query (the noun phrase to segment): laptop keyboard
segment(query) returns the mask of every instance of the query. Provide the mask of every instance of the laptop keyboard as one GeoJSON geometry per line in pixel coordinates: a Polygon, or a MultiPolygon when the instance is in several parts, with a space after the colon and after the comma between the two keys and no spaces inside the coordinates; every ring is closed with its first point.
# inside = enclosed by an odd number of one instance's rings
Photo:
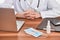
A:
{"type": "Polygon", "coordinates": [[[17,30],[18,32],[20,28],[21,30],[22,25],[23,27],[24,21],[16,21],[17,26],[17,30]]]}
{"type": "Polygon", "coordinates": [[[60,20],[58,19],[52,19],[51,22],[55,25],[60,25],[60,20]]]}

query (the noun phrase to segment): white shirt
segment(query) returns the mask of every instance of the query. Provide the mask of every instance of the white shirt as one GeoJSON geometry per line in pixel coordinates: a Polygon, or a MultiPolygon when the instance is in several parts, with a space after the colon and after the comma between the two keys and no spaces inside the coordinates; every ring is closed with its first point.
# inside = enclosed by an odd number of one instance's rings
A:
{"type": "Polygon", "coordinates": [[[31,5],[31,4],[33,0],[27,0],[30,5],[31,5]]]}
{"type": "Polygon", "coordinates": [[[0,8],[11,8],[13,3],[13,1],[11,0],[0,0],[0,8]]]}

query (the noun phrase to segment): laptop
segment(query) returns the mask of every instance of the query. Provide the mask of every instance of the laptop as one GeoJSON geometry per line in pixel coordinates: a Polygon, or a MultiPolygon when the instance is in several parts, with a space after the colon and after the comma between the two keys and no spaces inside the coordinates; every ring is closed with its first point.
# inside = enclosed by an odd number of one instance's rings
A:
{"type": "Polygon", "coordinates": [[[0,8],[0,31],[5,31],[14,32],[18,32],[22,27],[24,23],[24,21],[20,21],[16,20],[16,18],[15,14],[14,9],[10,8],[0,8]]]}
{"type": "Polygon", "coordinates": [[[43,19],[43,21],[38,25],[37,29],[44,30],[46,30],[46,28],[48,20],[50,20],[51,31],[53,31],[60,32],[60,20],[56,18],[47,18],[43,19]]]}
{"type": "Polygon", "coordinates": [[[53,20],[52,18],[51,23],[56,26],[60,26],[60,19],[56,18],[54,19],[53,20]]]}

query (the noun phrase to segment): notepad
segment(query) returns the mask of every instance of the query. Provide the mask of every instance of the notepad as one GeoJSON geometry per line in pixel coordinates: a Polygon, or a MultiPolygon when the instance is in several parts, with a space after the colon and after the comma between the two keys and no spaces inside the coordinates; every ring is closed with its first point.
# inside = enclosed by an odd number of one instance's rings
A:
{"type": "Polygon", "coordinates": [[[35,37],[38,37],[42,35],[43,33],[33,28],[27,28],[29,29],[25,29],[24,32],[35,37]]]}

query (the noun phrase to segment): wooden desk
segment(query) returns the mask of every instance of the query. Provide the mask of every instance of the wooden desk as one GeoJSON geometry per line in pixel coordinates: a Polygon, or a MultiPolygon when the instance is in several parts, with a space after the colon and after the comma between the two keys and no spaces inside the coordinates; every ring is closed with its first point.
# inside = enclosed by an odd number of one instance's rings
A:
{"type": "Polygon", "coordinates": [[[6,32],[4,32],[0,31],[0,40],[60,40],[60,33],[56,32],[53,32],[50,34],[49,35],[45,33],[47,32],[40,30],[38,30],[44,32],[45,34],[37,38],[34,37],[25,33],[24,30],[25,29],[30,27],[35,28],[39,25],[40,22],[41,24],[42,19],[29,20],[25,19],[17,19],[20,20],[24,20],[25,22],[25,23],[22,28],[18,33],[6,32]]]}

